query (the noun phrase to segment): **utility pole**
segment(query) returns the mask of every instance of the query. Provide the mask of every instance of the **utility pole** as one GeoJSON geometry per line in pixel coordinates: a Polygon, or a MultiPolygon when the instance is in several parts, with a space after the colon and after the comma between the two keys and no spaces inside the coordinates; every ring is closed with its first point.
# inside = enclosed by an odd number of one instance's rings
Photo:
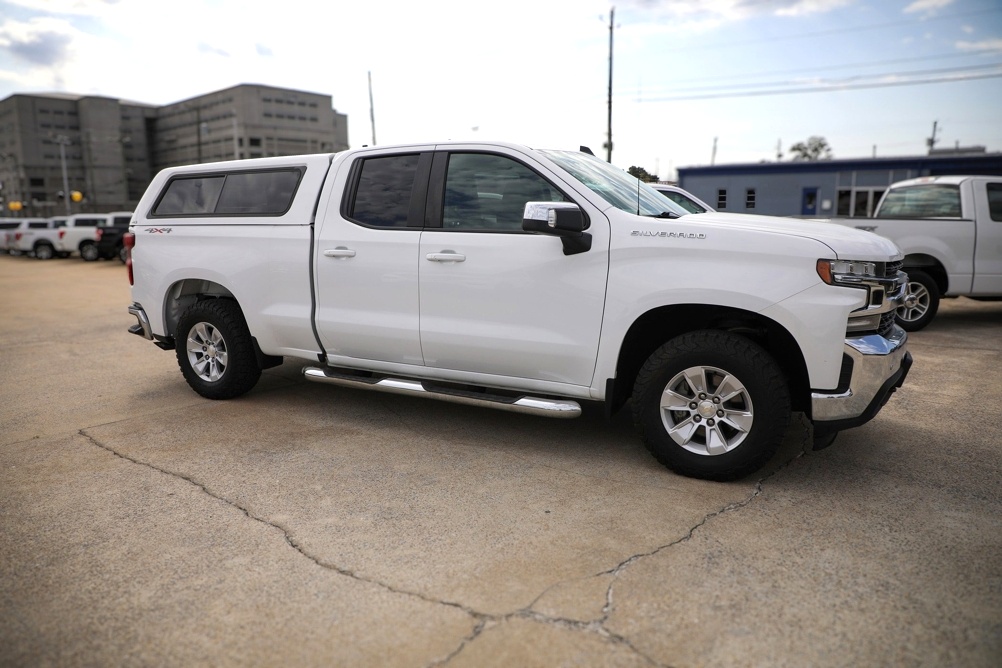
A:
{"type": "Polygon", "coordinates": [[[374,110],[372,86],[371,70],[368,73],[368,87],[370,107],[370,117],[372,133],[372,145],[376,146],[376,136],[374,116],[374,110]]]}
{"type": "Polygon", "coordinates": [[[606,147],[607,151],[607,162],[611,162],[612,150],[613,146],[612,139],[612,101],[613,79],[613,45],[614,17],[615,9],[613,6],[610,12],[609,35],[609,62],[608,85],[608,112],[607,135],[606,147]]]}
{"type": "Polygon", "coordinates": [[[710,164],[712,167],[715,163],[715,160],[717,152],[717,146],[718,138],[714,137],[710,164]]]}
{"type": "Polygon", "coordinates": [[[932,133],[931,137],[926,140],[927,145],[929,153],[931,154],[937,142],[938,141],[936,137],[937,131],[938,121],[934,121],[933,124],[932,133]]]}
{"type": "Polygon", "coordinates": [[[64,135],[58,135],[54,137],[54,141],[60,145],[60,154],[62,171],[63,189],[63,196],[66,214],[68,217],[71,213],[70,202],[70,193],[68,185],[68,177],[65,152],[65,147],[70,144],[70,140],[68,136],[64,135]]]}

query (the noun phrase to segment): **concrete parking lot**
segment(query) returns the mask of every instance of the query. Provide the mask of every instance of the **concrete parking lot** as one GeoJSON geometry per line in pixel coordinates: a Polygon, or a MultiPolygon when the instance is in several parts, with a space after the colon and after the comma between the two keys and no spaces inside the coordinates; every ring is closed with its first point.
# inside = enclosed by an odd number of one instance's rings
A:
{"type": "Polygon", "coordinates": [[[1002,303],[946,300],[935,323],[910,337],[915,364],[908,381],[873,423],[842,434],[828,450],[806,453],[807,425],[796,419],[777,458],[756,478],[725,484],[681,478],[663,468],[644,450],[624,412],[609,422],[597,414],[560,421],[306,383],[295,360],[266,372],[256,389],[238,401],[214,402],[197,397],[184,382],[173,355],[129,333],[129,286],[121,263],[0,256],[0,666],[999,666],[1002,659],[1002,303]]]}

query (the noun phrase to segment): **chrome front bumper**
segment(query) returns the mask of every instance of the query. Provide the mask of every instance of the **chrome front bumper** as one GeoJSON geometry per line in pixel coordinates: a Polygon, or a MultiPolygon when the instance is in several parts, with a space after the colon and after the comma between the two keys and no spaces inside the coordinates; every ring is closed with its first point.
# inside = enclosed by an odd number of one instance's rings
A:
{"type": "Polygon", "coordinates": [[[872,419],[879,411],[893,392],[902,385],[913,360],[906,347],[907,333],[895,325],[888,336],[874,335],[846,338],[844,352],[851,361],[851,371],[847,388],[841,388],[834,392],[812,392],[812,415],[816,428],[831,431],[835,431],[858,426],[872,419]]]}

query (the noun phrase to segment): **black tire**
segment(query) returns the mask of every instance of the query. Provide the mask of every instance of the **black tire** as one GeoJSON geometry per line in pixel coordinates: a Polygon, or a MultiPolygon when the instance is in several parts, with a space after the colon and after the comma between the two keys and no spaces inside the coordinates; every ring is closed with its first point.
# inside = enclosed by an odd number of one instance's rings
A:
{"type": "Polygon", "coordinates": [[[85,243],[79,248],[81,257],[85,261],[90,262],[97,261],[100,257],[99,251],[95,243],[85,243]]]}
{"type": "Polygon", "coordinates": [[[734,480],[758,470],[774,455],[786,432],[791,412],[789,391],[785,377],[775,360],[759,345],[739,335],[717,330],[702,330],[681,335],[658,348],[644,364],[635,382],[632,399],[634,422],[647,448],[663,465],[683,475],[712,480],[734,480]],[[676,411],[662,406],[663,397],[667,403],[674,398],[676,411]]]}
{"type": "Polygon", "coordinates": [[[37,260],[47,260],[52,259],[55,255],[54,247],[48,243],[42,242],[35,245],[34,250],[34,255],[37,260]]]}
{"type": "Polygon", "coordinates": [[[128,255],[128,250],[123,245],[118,248],[115,254],[122,264],[126,264],[128,255]]]}
{"type": "Polygon", "coordinates": [[[935,280],[923,271],[917,270],[907,270],[908,278],[906,298],[905,304],[896,310],[896,323],[905,330],[911,332],[921,330],[931,322],[937,313],[940,300],[939,288],[935,280]]]}
{"type": "Polygon", "coordinates": [[[187,309],[180,318],[175,339],[175,347],[178,363],[189,386],[202,396],[211,399],[230,399],[244,394],[254,387],[261,374],[249,330],[239,307],[234,301],[225,299],[212,299],[198,302],[187,309]]]}

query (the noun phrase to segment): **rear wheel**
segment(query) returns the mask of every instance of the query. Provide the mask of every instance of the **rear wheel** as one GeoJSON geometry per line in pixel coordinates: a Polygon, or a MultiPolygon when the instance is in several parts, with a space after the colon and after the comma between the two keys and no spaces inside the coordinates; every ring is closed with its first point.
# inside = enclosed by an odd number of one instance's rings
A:
{"type": "Polygon", "coordinates": [[[924,272],[916,270],[908,270],[907,290],[904,302],[896,311],[896,322],[907,331],[919,331],[928,325],[937,313],[940,300],[939,288],[934,279],[924,272]]]}
{"type": "Polygon", "coordinates": [[[648,450],[665,466],[683,475],[714,480],[732,480],[754,472],[772,457],[785,434],[791,411],[788,387],[780,367],[764,349],[742,336],[723,331],[707,330],[693,332],[677,337],[657,349],[644,364],[636,380],[632,397],[634,421],[648,450]]]}
{"type": "Polygon", "coordinates": [[[188,308],[179,320],[175,345],[176,354],[180,368],[187,382],[198,394],[211,399],[228,399],[242,395],[254,387],[261,374],[254,351],[252,339],[239,306],[234,301],[223,299],[213,299],[199,302],[188,308]]]}
{"type": "Polygon", "coordinates": [[[125,264],[127,262],[128,254],[128,250],[123,246],[119,247],[117,251],[117,256],[121,263],[125,264]]]}
{"type": "Polygon", "coordinates": [[[80,253],[83,260],[90,262],[95,261],[99,259],[99,252],[97,246],[93,243],[86,243],[80,247],[80,253]]]}
{"type": "Polygon", "coordinates": [[[34,248],[35,258],[41,260],[47,260],[51,259],[55,256],[55,252],[53,246],[47,243],[39,243],[34,248]]]}

